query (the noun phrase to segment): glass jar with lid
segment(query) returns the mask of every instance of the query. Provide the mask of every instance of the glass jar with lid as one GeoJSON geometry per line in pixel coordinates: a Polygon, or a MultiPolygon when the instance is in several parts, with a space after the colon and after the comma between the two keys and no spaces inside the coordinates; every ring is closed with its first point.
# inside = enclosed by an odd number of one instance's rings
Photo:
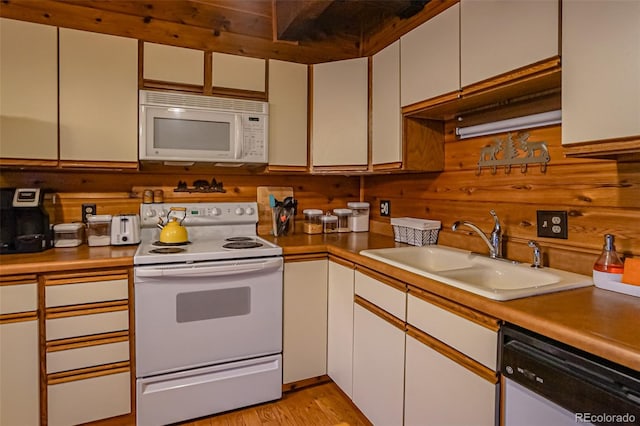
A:
{"type": "Polygon", "coordinates": [[[370,206],[368,202],[348,202],[347,205],[352,212],[350,219],[350,227],[352,232],[367,232],[369,229],[369,220],[370,206]]]}
{"type": "Polygon", "coordinates": [[[87,244],[90,246],[106,246],[111,244],[111,227],[112,215],[89,215],[87,218],[87,244]]]}
{"type": "Polygon", "coordinates": [[[328,215],[323,215],[321,219],[323,227],[323,232],[326,234],[333,233],[337,232],[338,224],[338,217],[333,215],[327,214],[328,215]]]}
{"type": "Polygon", "coordinates": [[[323,231],[323,225],[321,219],[323,215],[323,211],[319,209],[303,209],[304,218],[303,227],[303,232],[307,234],[321,234],[323,231]]]}
{"type": "Polygon", "coordinates": [[[340,209],[334,209],[333,214],[338,217],[337,232],[341,233],[346,232],[351,232],[350,221],[352,214],[351,209],[342,208],[340,209]]]}

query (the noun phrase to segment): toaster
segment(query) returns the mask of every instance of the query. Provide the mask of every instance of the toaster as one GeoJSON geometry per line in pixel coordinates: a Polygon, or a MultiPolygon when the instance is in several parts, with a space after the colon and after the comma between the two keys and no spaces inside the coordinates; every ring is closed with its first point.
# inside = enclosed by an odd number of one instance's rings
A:
{"type": "Polygon", "coordinates": [[[140,218],[138,214],[120,214],[112,216],[111,229],[111,245],[131,245],[140,243],[140,218]]]}

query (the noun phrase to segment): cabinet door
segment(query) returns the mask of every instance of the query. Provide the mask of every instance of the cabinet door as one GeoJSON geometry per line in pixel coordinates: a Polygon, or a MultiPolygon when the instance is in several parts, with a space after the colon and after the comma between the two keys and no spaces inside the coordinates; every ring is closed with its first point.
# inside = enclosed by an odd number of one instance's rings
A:
{"type": "Polygon", "coordinates": [[[307,115],[308,109],[308,65],[274,60],[269,60],[269,166],[307,166],[307,125],[308,119],[307,115]]]}
{"type": "Polygon", "coordinates": [[[0,425],[14,425],[35,426],[39,424],[39,356],[38,321],[34,320],[0,324],[0,347],[2,351],[0,358],[0,425]]]}
{"type": "Polygon", "coordinates": [[[212,78],[213,86],[220,88],[246,90],[260,92],[265,92],[266,76],[266,59],[253,58],[236,55],[232,55],[214,52],[212,55],[212,78]]]}
{"type": "Polygon", "coordinates": [[[460,86],[459,23],[459,5],[456,4],[443,12],[401,37],[401,105],[406,106],[421,101],[459,90],[460,86]]]}
{"type": "Polygon", "coordinates": [[[51,26],[0,18],[0,138],[0,157],[7,158],[54,160],[58,159],[57,132],[58,128],[57,79],[57,29],[51,26]]]}
{"type": "Polygon", "coordinates": [[[372,81],[372,165],[397,162],[402,161],[401,117],[400,98],[400,42],[398,40],[373,56],[372,81]]]}
{"type": "Polygon", "coordinates": [[[107,35],[61,28],[59,33],[60,41],[60,160],[86,161],[137,162],[137,112],[138,108],[137,95],[137,40],[107,35]]]}
{"type": "Polygon", "coordinates": [[[154,43],[144,43],[143,51],[144,57],[144,64],[143,71],[144,79],[175,83],[203,86],[204,82],[204,52],[198,50],[158,44],[154,43]]]}
{"type": "Polygon", "coordinates": [[[346,395],[352,398],[353,326],[354,269],[337,263],[329,261],[328,293],[328,326],[327,357],[327,373],[346,395]]]}
{"type": "Polygon", "coordinates": [[[356,303],[354,310],[354,342],[353,365],[353,402],[374,425],[403,425],[405,335],[403,331],[356,303]]]}
{"type": "Polygon", "coordinates": [[[313,70],[312,155],[312,166],[357,166],[366,167],[368,159],[368,58],[358,58],[314,65],[313,70]]]}
{"type": "Polygon", "coordinates": [[[602,0],[598,1],[563,1],[562,68],[562,143],[567,144],[640,135],[640,1],[611,1],[602,0]]]}
{"type": "Polygon", "coordinates": [[[559,55],[559,12],[560,8],[558,0],[520,0],[516,1],[498,0],[462,0],[460,14],[460,31],[461,83],[462,87],[559,55]]]}
{"type": "Polygon", "coordinates": [[[327,259],[299,262],[285,262],[284,273],[284,313],[283,344],[283,383],[289,383],[326,374],[327,332],[327,259]]]}
{"type": "Polygon", "coordinates": [[[412,337],[407,335],[406,348],[405,397],[405,426],[440,425],[464,425],[491,426],[495,424],[496,397],[496,385],[488,381],[412,337]]]}

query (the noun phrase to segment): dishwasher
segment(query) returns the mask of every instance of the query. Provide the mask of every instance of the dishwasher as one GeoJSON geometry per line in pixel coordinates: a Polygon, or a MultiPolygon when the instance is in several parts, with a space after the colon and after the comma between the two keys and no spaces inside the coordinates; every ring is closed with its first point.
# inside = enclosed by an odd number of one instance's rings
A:
{"type": "Polygon", "coordinates": [[[541,425],[558,426],[582,424],[609,425],[640,425],[640,372],[619,365],[559,342],[510,324],[505,324],[501,330],[500,368],[502,375],[503,426],[537,426],[541,425]]]}

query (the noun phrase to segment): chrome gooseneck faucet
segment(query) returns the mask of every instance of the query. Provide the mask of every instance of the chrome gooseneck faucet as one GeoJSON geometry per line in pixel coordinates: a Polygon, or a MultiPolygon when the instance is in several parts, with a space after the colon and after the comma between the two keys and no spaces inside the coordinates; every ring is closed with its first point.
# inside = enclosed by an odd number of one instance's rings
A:
{"type": "Polygon", "coordinates": [[[452,226],[452,230],[455,231],[462,225],[466,226],[474,230],[483,240],[489,248],[490,256],[492,258],[502,258],[502,228],[495,210],[489,210],[494,220],[494,226],[489,239],[479,227],[472,223],[467,221],[456,221],[452,226]]]}

